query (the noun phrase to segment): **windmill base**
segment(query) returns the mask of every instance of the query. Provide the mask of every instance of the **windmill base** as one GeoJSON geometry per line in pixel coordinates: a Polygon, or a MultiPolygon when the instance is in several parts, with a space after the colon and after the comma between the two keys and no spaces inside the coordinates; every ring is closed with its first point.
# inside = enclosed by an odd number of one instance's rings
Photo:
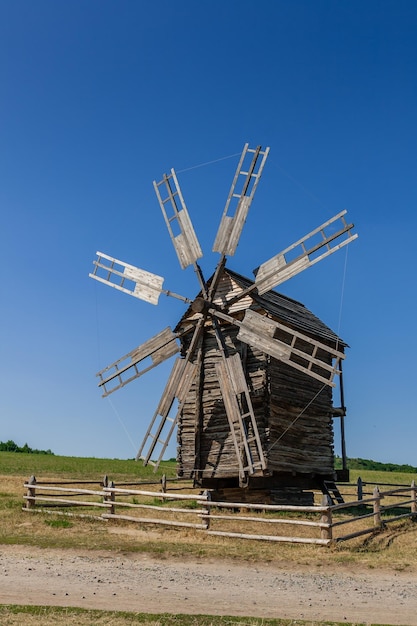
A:
{"type": "Polygon", "coordinates": [[[313,506],[314,502],[314,493],[295,488],[277,489],[265,490],[267,489],[253,489],[249,490],[244,488],[227,488],[211,490],[211,497],[213,501],[220,502],[238,502],[256,504],[277,504],[301,506],[313,506]]]}
{"type": "Polygon", "coordinates": [[[304,506],[314,505],[314,492],[308,490],[323,491],[323,486],[327,481],[332,483],[339,478],[334,474],[327,475],[309,474],[294,474],[276,473],[268,476],[249,477],[247,485],[243,487],[239,483],[239,477],[203,478],[195,481],[195,486],[210,490],[212,499],[216,501],[235,502],[246,502],[266,504],[286,504],[304,506]]]}

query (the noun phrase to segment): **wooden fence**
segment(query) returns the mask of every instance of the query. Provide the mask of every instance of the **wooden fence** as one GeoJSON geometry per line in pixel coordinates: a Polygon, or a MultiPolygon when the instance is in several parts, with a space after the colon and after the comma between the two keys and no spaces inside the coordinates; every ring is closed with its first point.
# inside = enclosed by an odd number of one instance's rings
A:
{"type": "Polygon", "coordinates": [[[221,502],[212,501],[210,491],[197,493],[191,486],[179,486],[164,479],[159,483],[124,484],[117,487],[105,477],[97,489],[97,483],[82,482],[59,482],[37,481],[33,475],[24,486],[26,490],[24,511],[85,517],[103,520],[117,520],[136,523],[191,528],[209,535],[258,540],[325,545],[347,540],[377,531],[392,522],[408,518],[417,520],[417,490],[414,480],[410,486],[398,485],[382,492],[376,485],[370,495],[363,492],[363,485],[346,485],[345,502],[333,504],[328,495],[319,494],[320,503],[308,506],[221,502]],[[285,534],[274,533],[276,528],[288,530],[285,534]]]}

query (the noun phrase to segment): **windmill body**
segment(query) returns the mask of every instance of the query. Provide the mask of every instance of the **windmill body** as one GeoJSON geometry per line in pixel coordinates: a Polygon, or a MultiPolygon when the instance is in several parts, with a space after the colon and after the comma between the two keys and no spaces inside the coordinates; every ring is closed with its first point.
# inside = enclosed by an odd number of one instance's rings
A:
{"type": "Polygon", "coordinates": [[[321,487],[325,482],[334,480],[333,416],[345,417],[344,405],[335,410],[332,399],[336,376],[341,377],[341,366],[346,345],[339,337],[300,303],[274,292],[273,288],[341,248],[357,237],[352,231],[353,225],[346,223],[343,211],[259,267],[252,281],[226,268],[226,257],[234,254],[269,151],[260,147],[252,149],[246,143],[234,177],[213,248],[221,256],[211,278],[206,280],[197,262],[202,253],[174,170],[153,185],[181,268],[193,266],[200,286],[199,292],[193,300],[163,289],[163,278],[98,252],[91,277],[137,298],[156,304],[161,293],[181,299],[189,306],[174,329],[168,327],[131,352],[99,372],[100,386],[106,396],[142,375],[168,358],[175,357],[172,371],[136,458],[157,467],[177,426],[178,475],[210,489],[243,488],[247,491],[260,489],[321,487]],[[179,234],[174,236],[173,222],[179,234]]]}
{"type": "MultiPolygon", "coordinates": [[[[298,356],[299,370],[281,359],[274,358],[257,346],[239,339],[240,329],[236,324],[222,319],[221,331],[230,357],[237,354],[241,362],[249,390],[264,461],[263,468],[252,427],[248,424],[247,439],[254,470],[248,477],[248,485],[253,488],[320,488],[324,481],[334,481],[333,388],[302,370],[306,360],[298,356]]],[[[231,428],[226,414],[222,390],[219,384],[216,366],[221,360],[214,330],[208,325],[203,340],[197,375],[188,393],[178,420],[178,468],[181,476],[193,479],[204,488],[238,488],[241,465],[235,451],[231,428]]],[[[282,343],[288,345],[294,331],[343,353],[347,345],[303,305],[274,291],[269,291],[261,296],[252,292],[237,302],[228,313],[236,321],[242,321],[249,311],[262,316],[264,323],[291,325],[291,334],[281,330],[282,343]]],[[[225,268],[212,304],[220,306],[248,288],[252,281],[225,268]]],[[[196,316],[190,307],[175,330],[182,331],[196,316]]],[[[298,348],[312,354],[311,344],[299,339],[298,348]]],[[[331,367],[331,359],[325,348],[320,355],[324,363],[331,367]]],[[[183,351],[187,352],[188,342],[186,334],[181,341],[183,351]]]]}

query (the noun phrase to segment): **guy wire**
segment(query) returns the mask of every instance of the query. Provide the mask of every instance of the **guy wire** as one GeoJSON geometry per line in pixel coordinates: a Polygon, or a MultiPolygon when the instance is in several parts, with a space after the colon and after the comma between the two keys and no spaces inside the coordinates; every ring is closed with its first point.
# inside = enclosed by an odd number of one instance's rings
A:
{"type": "Polygon", "coordinates": [[[240,153],[236,153],[231,155],[219,158],[218,159],[206,162],[180,170],[177,171],[178,174],[209,165],[238,156],[240,156],[240,153]]]}
{"type": "MultiPolygon", "coordinates": [[[[268,452],[276,446],[279,442],[297,421],[320,394],[326,386],[326,384],[324,384],[315,395],[285,429],[277,439],[268,447],[268,452]]],[[[344,270],[342,280],[341,298],[340,300],[339,315],[337,335],[336,345],[336,349],[338,349],[340,331],[342,311],[344,293],[345,283],[346,270],[347,266],[347,250],[348,246],[345,246],[346,251],[345,256],[344,270]]]]}
{"type": "MultiPolygon", "coordinates": [[[[96,329],[97,351],[98,369],[101,369],[100,365],[101,357],[101,336],[100,329],[99,306],[99,300],[98,296],[97,285],[95,285],[96,323],[96,329]]],[[[109,397],[107,397],[108,401],[114,412],[117,418],[134,449],[136,454],[137,450],[137,447],[134,443],[132,438],[115,407],[109,397]]]]}

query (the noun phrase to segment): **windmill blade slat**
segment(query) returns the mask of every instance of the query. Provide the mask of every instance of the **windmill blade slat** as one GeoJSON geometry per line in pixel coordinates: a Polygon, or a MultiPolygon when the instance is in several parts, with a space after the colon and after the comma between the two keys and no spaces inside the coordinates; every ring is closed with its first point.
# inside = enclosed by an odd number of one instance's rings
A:
{"type": "Polygon", "coordinates": [[[194,264],[203,254],[186,207],[176,176],[174,169],[172,169],[170,176],[164,175],[163,180],[158,183],[154,181],[154,188],[175,250],[182,269],[194,264]],[[175,235],[172,226],[175,221],[180,231],[180,235],[175,235]],[[161,188],[167,194],[163,197],[161,193],[161,188]],[[168,206],[172,212],[169,216],[167,211],[168,206]],[[176,205],[179,204],[180,208],[176,205]]]}
{"type": "Polygon", "coordinates": [[[180,358],[176,358],[174,365],[160,401],[149,426],[135,460],[142,460],[144,464],[150,463],[155,466],[155,472],[158,467],[171,437],[186,398],[194,379],[196,371],[196,365],[186,359],[180,358]],[[170,414],[175,398],[179,403],[175,417],[171,417],[170,414]],[[151,457],[158,445],[160,446],[159,458],[155,461],[151,461],[151,457]],[[168,434],[164,434],[164,429],[168,421],[169,427],[168,434]],[[148,448],[146,454],[144,451],[147,446],[148,448]]]}
{"type": "Polygon", "coordinates": [[[284,325],[269,319],[253,311],[248,309],[243,320],[239,325],[238,339],[263,351],[275,358],[286,363],[291,366],[334,388],[333,377],[340,372],[337,367],[340,360],[345,358],[343,353],[284,325]],[[279,331],[286,335],[290,343],[285,343],[274,336],[279,331]],[[331,365],[323,360],[325,358],[329,360],[335,359],[335,364],[331,365]],[[323,358],[317,357],[318,352],[323,358]]]}
{"type": "Polygon", "coordinates": [[[358,235],[350,233],[354,224],[346,224],[344,217],[347,211],[342,211],[310,233],[264,263],[255,271],[256,275],[255,284],[257,291],[261,295],[323,259],[332,254],[358,237],[358,235]],[[335,233],[326,234],[325,230],[337,221],[341,221],[341,228],[335,233]],[[292,259],[287,259],[287,255],[298,248],[300,249],[299,254],[292,259]],[[307,244],[319,233],[321,237],[317,243],[307,244]],[[313,256],[324,247],[327,249],[320,254],[313,256]],[[334,245],[342,236],[347,236],[342,241],[334,245]]]}
{"type": "Polygon", "coordinates": [[[225,214],[222,218],[213,248],[213,252],[219,252],[224,255],[233,256],[235,253],[239,240],[242,231],[245,223],[250,206],[250,199],[245,197],[240,202],[233,218],[225,214]]]}
{"type": "Polygon", "coordinates": [[[163,416],[167,415],[175,398],[176,398],[181,402],[185,399],[184,390],[188,389],[191,378],[190,377],[194,371],[194,364],[182,358],[176,358],[173,369],[164,391],[157,409],[158,413],[163,416]]]}
{"type": "Polygon", "coordinates": [[[97,373],[100,380],[99,386],[104,390],[103,397],[105,397],[142,375],[151,369],[169,358],[178,352],[179,348],[175,340],[179,337],[168,327],[148,340],[140,346],[97,373]],[[140,370],[138,365],[149,357],[151,363],[147,362],[140,370]],[[108,384],[114,380],[114,386],[109,389],[108,384]]]}
{"type": "MultiPolygon", "coordinates": [[[[241,479],[245,477],[245,471],[243,461],[242,449],[240,443],[245,440],[245,432],[242,439],[243,426],[239,408],[236,397],[230,385],[229,373],[223,361],[220,361],[215,365],[217,378],[219,383],[227,416],[238,463],[239,471],[239,475],[241,479]]],[[[250,473],[254,474],[253,467],[250,473]]],[[[249,457],[249,450],[247,454],[249,457]]]]}
{"type": "Polygon", "coordinates": [[[245,144],[232,184],[227,200],[213,247],[213,251],[225,255],[231,256],[235,253],[246,218],[258,184],[269,152],[269,147],[262,152],[260,146],[255,149],[251,149],[248,144],[245,144]],[[245,158],[247,154],[252,155],[252,159],[247,171],[243,169],[245,158]],[[237,185],[242,182],[241,190],[237,192],[237,185]]]}
{"type": "Polygon", "coordinates": [[[94,271],[88,275],[89,277],[137,298],[156,305],[161,294],[164,278],[109,256],[101,252],[97,252],[97,260],[94,261],[94,271]]]}

